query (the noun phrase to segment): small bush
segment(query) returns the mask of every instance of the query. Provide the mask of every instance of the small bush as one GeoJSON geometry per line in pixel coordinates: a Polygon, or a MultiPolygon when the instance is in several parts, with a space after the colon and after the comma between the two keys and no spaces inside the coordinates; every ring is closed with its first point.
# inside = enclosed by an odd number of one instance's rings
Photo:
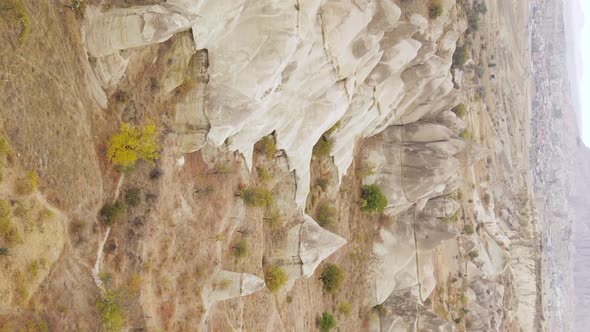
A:
{"type": "Polygon", "coordinates": [[[336,215],[336,210],[331,206],[326,203],[321,203],[316,210],[315,219],[320,226],[324,228],[330,227],[333,224],[335,215],[336,215]]]}
{"type": "Polygon", "coordinates": [[[340,120],[336,122],[329,130],[325,132],[325,135],[330,136],[336,131],[340,128],[341,124],[341,122],[340,120]]]}
{"type": "Polygon", "coordinates": [[[0,4],[0,12],[2,13],[2,17],[7,19],[9,22],[12,21],[20,26],[19,39],[18,37],[19,44],[23,45],[30,34],[31,28],[30,17],[26,7],[21,0],[3,0],[0,4]]]}
{"type": "Polygon", "coordinates": [[[327,264],[324,268],[321,274],[320,279],[322,281],[324,290],[329,293],[333,293],[340,289],[344,280],[344,273],[337,265],[333,264],[327,264]]]}
{"type": "Polygon", "coordinates": [[[465,64],[469,59],[471,55],[470,52],[470,48],[465,45],[459,47],[457,47],[453,55],[453,67],[457,67],[462,68],[465,64]]]}
{"type": "Polygon", "coordinates": [[[100,211],[100,215],[102,222],[108,226],[110,226],[120,219],[120,218],[124,216],[126,212],[124,205],[118,200],[113,203],[106,203],[100,211]]]}
{"type": "Polygon", "coordinates": [[[98,310],[105,328],[109,331],[119,331],[124,328],[126,323],[126,319],[124,315],[122,306],[120,302],[119,295],[114,292],[110,290],[107,290],[102,298],[97,302],[96,306],[98,310]]]}
{"type": "Polygon", "coordinates": [[[271,228],[275,228],[280,225],[282,224],[283,220],[282,216],[280,212],[276,210],[273,210],[268,218],[265,218],[266,222],[267,220],[271,228]]]}
{"type": "Polygon", "coordinates": [[[38,260],[34,260],[29,266],[27,271],[28,273],[29,279],[36,279],[38,276],[39,275],[40,263],[38,260]]]}
{"type": "Polygon", "coordinates": [[[464,103],[460,103],[451,109],[452,112],[459,118],[464,119],[467,113],[467,108],[465,104],[464,103]]]}
{"type": "Polygon", "coordinates": [[[264,167],[260,166],[259,166],[256,168],[258,176],[261,181],[266,182],[270,181],[272,178],[272,174],[270,170],[264,167]]]}
{"type": "Polygon", "coordinates": [[[249,251],[248,244],[246,240],[243,239],[234,244],[233,248],[233,253],[235,257],[239,259],[247,257],[249,251]]]}
{"type": "Polygon", "coordinates": [[[21,179],[17,180],[15,184],[16,188],[15,188],[18,195],[28,195],[32,193],[38,189],[39,178],[37,173],[33,170],[28,172],[26,177],[21,179]]]}
{"type": "Polygon", "coordinates": [[[265,136],[258,142],[257,143],[257,150],[265,155],[267,159],[274,159],[274,157],[277,151],[276,142],[274,137],[275,136],[271,134],[266,136],[265,136]]]}
{"type": "Polygon", "coordinates": [[[159,167],[155,167],[157,168],[152,169],[149,175],[150,179],[153,180],[159,179],[163,173],[161,169],[159,167]]]}
{"type": "Polygon", "coordinates": [[[474,7],[475,11],[484,15],[486,14],[488,9],[484,1],[481,1],[474,5],[474,7]]]}
{"type": "Polygon", "coordinates": [[[468,253],[468,255],[470,259],[474,259],[478,257],[479,255],[478,251],[477,250],[473,250],[468,253]]]}
{"type": "Polygon", "coordinates": [[[0,200],[0,237],[4,238],[7,244],[13,244],[22,243],[22,238],[18,229],[12,222],[10,204],[5,200],[0,200]]]}
{"type": "Polygon", "coordinates": [[[265,282],[267,287],[271,292],[275,292],[285,285],[288,280],[288,276],[284,269],[280,267],[276,266],[271,266],[266,270],[265,275],[265,282]]]}
{"type": "Polygon", "coordinates": [[[313,155],[319,158],[326,158],[330,156],[333,144],[332,140],[331,140],[324,135],[318,140],[316,144],[313,148],[313,155]]]}
{"type": "Polygon", "coordinates": [[[337,326],[337,322],[335,318],[331,313],[327,312],[323,312],[318,322],[318,326],[321,332],[325,332],[329,331],[337,326]]]}
{"type": "Polygon", "coordinates": [[[247,205],[259,207],[270,206],[273,201],[272,193],[268,190],[264,188],[260,188],[256,187],[257,188],[247,188],[242,190],[239,195],[247,205]]]}
{"type": "Polygon", "coordinates": [[[483,199],[484,204],[487,206],[489,206],[491,202],[491,195],[489,193],[485,193],[483,199]]]}
{"type": "Polygon", "coordinates": [[[158,151],[160,148],[157,141],[158,133],[155,125],[149,124],[143,127],[135,127],[127,123],[123,123],[120,128],[120,132],[110,137],[107,155],[108,159],[116,165],[122,168],[133,167],[138,159],[141,159],[153,165],[155,160],[159,159],[159,155],[158,151]]]}
{"type": "Polygon", "coordinates": [[[480,23],[480,17],[478,12],[476,11],[470,11],[467,16],[468,22],[468,26],[467,33],[471,33],[476,31],[479,29],[480,23]]]}
{"type": "Polygon", "coordinates": [[[469,235],[473,234],[474,233],[474,229],[472,225],[470,224],[468,224],[464,226],[463,231],[465,233],[469,235]]]}
{"type": "Polygon", "coordinates": [[[129,278],[127,281],[127,288],[130,294],[135,295],[139,294],[143,281],[141,275],[138,273],[133,273],[129,278]]]}
{"type": "Polygon", "coordinates": [[[141,190],[138,188],[135,187],[128,189],[125,194],[125,201],[128,205],[132,207],[136,207],[140,204],[142,199],[141,194],[141,190]]]}
{"type": "Polygon", "coordinates": [[[439,218],[444,222],[449,223],[457,223],[461,217],[462,215],[462,209],[458,209],[453,215],[446,217],[439,218]]]}
{"type": "Polygon", "coordinates": [[[459,135],[459,137],[465,140],[470,140],[472,136],[471,137],[471,133],[467,130],[463,130],[459,135]]]}
{"type": "Polygon", "coordinates": [[[431,0],[431,2],[429,8],[429,15],[431,19],[435,19],[442,15],[444,8],[441,0],[431,0]]]}
{"type": "Polygon", "coordinates": [[[10,149],[8,143],[8,141],[4,138],[0,137],[0,157],[6,157],[10,153],[10,149]]]}
{"type": "Polygon", "coordinates": [[[321,177],[316,180],[316,185],[324,192],[325,192],[330,184],[330,180],[329,178],[321,177]]]}
{"type": "Polygon", "coordinates": [[[0,247],[0,256],[7,256],[9,253],[9,249],[5,247],[0,247]]]}
{"type": "Polygon", "coordinates": [[[362,187],[362,191],[361,198],[362,198],[361,205],[361,210],[365,211],[378,212],[382,212],[388,204],[387,199],[383,194],[380,189],[375,183],[371,185],[366,185],[362,187]]]}
{"type": "Polygon", "coordinates": [[[214,173],[217,174],[225,175],[230,174],[233,170],[232,164],[228,162],[217,162],[214,166],[214,173]]]}
{"type": "Polygon", "coordinates": [[[352,307],[350,303],[348,302],[343,302],[338,305],[338,311],[345,316],[349,316],[352,311],[352,307]]]}

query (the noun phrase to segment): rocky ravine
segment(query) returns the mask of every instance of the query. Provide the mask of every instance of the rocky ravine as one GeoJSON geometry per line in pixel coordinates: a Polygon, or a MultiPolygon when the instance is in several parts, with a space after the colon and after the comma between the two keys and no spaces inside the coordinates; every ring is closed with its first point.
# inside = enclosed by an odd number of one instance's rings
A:
{"type": "MultiPolygon", "coordinates": [[[[101,282],[119,284],[140,278],[126,306],[128,327],[173,330],[311,330],[322,307],[316,271],[323,261],[345,250],[348,288],[345,295],[352,304],[354,314],[340,323],[340,330],[399,331],[496,331],[518,325],[531,331],[535,300],[517,303],[513,280],[535,286],[535,274],[527,274],[534,260],[522,233],[533,226],[513,226],[511,208],[497,218],[494,206],[473,194],[477,230],[467,231],[461,191],[474,164],[490,155],[488,149],[462,136],[468,122],[450,111],[465,95],[454,87],[451,67],[457,42],[467,27],[461,8],[451,0],[444,1],[445,12],[437,19],[426,18],[426,4],[411,5],[390,1],[310,0],[288,1],[244,0],[171,0],[158,4],[127,7],[88,6],[81,25],[81,37],[88,57],[87,86],[97,105],[124,122],[143,123],[149,119],[164,128],[157,177],[147,164],[119,181],[124,190],[133,184],[146,190],[146,205],[129,211],[128,223],[103,229],[98,223],[94,243],[67,247],[84,259],[100,257],[95,269],[97,290],[88,298],[109,295],[101,282]],[[357,199],[360,184],[378,184],[389,201],[382,217],[360,212],[357,199]],[[266,210],[249,207],[234,193],[247,185],[264,185],[273,192],[275,206],[266,210]],[[261,276],[269,266],[281,267],[288,273],[288,284],[277,293],[269,293],[261,276]],[[318,199],[336,203],[340,226],[322,228],[317,224],[318,199]],[[228,255],[239,238],[250,238],[250,256],[241,263],[228,255]],[[333,143],[328,160],[314,155],[314,145],[323,138],[333,143]],[[277,153],[261,153],[260,141],[267,136],[276,141],[277,153]],[[334,177],[321,194],[316,187],[317,175],[334,177]],[[514,254],[531,258],[522,262],[524,273],[511,261],[514,254]],[[262,179],[259,166],[272,172],[273,179],[262,179]],[[268,225],[269,220],[280,219],[278,229],[268,225]],[[129,103],[125,89],[136,99],[129,103]],[[451,305],[464,311],[449,312],[451,305]],[[360,176],[358,168],[369,170],[360,176]]],[[[52,328],[66,330],[91,325],[92,306],[75,307],[80,317],[69,317],[46,311],[52,328]]],[[[49,278],[43,287],[51,293],[52,282],[49,278]]],[[[53,270],[68,270],[63,262],[53,270]]],[[[4,307],[19,308],[14,301],[4,307]]]]}

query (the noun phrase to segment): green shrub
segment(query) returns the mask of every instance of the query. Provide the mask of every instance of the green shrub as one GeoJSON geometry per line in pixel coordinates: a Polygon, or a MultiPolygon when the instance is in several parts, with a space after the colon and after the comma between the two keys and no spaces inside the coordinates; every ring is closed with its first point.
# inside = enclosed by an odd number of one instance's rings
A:
{"type": "Polygon", "coordinates": [[[8,143],[8,141],[4,138],[0,137],[0,157],[5,157],[10,153],[10,149],[8,143]]]}
{"type": "Polygon", "coordinates": [[[468,26],[467,33],[471,33],[476,31],[479,29],[480,23],[480,17],[478,12],[476,11],[469,11],[468,15],[467,16],[468,22],[468,26]]]}
{"type": "Polygon", "coordinates": [[[487,13],[487,7],[484,1],[481,1],[474,5],[474,7],[475,11],[484,15],[487,13]]]}
{"type": "Polygon", "coordinates": [[[469,235],[473,234],[474,233],[474,229],[472,225],[470,224],[468,224],[464,226],[463,231],[465,233],[469,235]]]}
{"type": "Polygon", "coordinates": [[[138,188],[135,187],[128,189],[125,194],[125,201],[128,205],[132,207],[136,207],[140,204],[142,199],[141,194],[141,190],[138,188]]]}
{"type": "Polygon", "coordinates": [[[463,130],[459,135],[459,137],[465,140],[470,140],[472,136],[471,137],[471,133],[467,130],[463,130]]]}
{"type": "Polygon", "coordinates": [[[450,223],[457,223],[462,215],[462,209],[458,209],[454,214],[448,217],[444,217],[440,218],[443,222],[450,223]]]}
{"type": "Polygon", "coordinates": [[[5,200],[0,200],[0,237],[4,238],[7,244],[13,244],[22,243],[22,238],[19,231],[17,227],[13,224],[11,216],[11,210],[9,202],[5,200]]]}
{"type": "Polygon", "coordinates": [[[108,331],[119,331],[124,328],[126,323],[126,319],[124,315],[122,306],[120,302],[119,294],[110,290],[107,290],[100,300],[97,302],[96,306],[98,310],[105,328],[108,331]]]}
{"type": "Polygon", "coordinates": [[[323,312],[318,322],[318,326],[321,332],[327,332],[336,327],[337,326],[337,322],[335,318],[331,313],[327,312],[323,312]]]}
{"type": "Polygon", "coordinates": [[[233,169],[232,164],[227,162],[217,162],[214,166],[214,173],[217,174],[226,175],[231,173],[233,169]]]}
{"type": "Polygon", "coordinates": [[[282,224],[283,220],[282,216],[280,212],[276,210],[271,211],[271,212],[269,217],[264,219],[264,220],[268,221],[269,224],[271,228],[275,228],[280,225],[282,224]]]}
{"type": "Polygon", "coordinates": [[[318,141],[314,147],[313,148],[313,155],[319,158],[326,158],[330,156],[333,144],[332,140],[331,140],[325,135],[323,135],[318,141]]]}
{"type": "Polygon", "coordinates": [[[350,303],[348,302],[343,302],[338,305],[338,311],[342,314],[346,316],[350,315],[350,314],[352,311],[352,307],[350,303]]]}
{"type": "Polygon", "coordinates": [[[1,16],[9,22],[14,24],[18,24],[20,29],[18,41],[22,46],[30,34],[31,27],[30,17],[26,7],[21,0],[4,0],[0,2],[0,10],[1,16]]]}
{"type": "Polygon", "coordinates": [[[100,213],[101,221],[108,226],[110,226],[120,219],[120,218],[124,216],[126,212],[124,205],[118,200],[113,203],[107,203],[101,208],[100,213]]]}
{"type": "Polygon", "coordinates": [[[431,19],[435,19],[439,17],[443,13],[444,9],[443,4],[441,0],[431,0],[431,2],[429,8],[429,15],[431,19]]]}
{"type": "Polygon", "coordinates": [[[15,184],[15,188],[18,195],[28,195],[32,193],[38,189],[39,177],[35,170],[30,170],[32,171],[27,172],[27,176],[24,178],[18,179],[15,184]]]}
{"type": "Polygon", "coordinates": [[[316,184],[321,190],[325,192],[330,184],[330,180],[329,178],[321,177],[316,180],[316,184]]]}
{"type": "Polygon", "coordinates": [[[5,247],[0,247],[0,256],[7,256],[9,253],[9,249],[5,247]]]}
{"type": "Polygon", "coordinates": [[[285,285],[288,280],[288,276],[284,269],[280,267],[276,266],[270,266],[265,272],[265,282],[267,287],[271,292],[275,292],[285,285]]]}
{"type": "Polygon", "coordinates": [[[340,120],[336,122],[329,130],[325,132],[325,135],[330,136],[337,130],[339,129],[341,125],[341,121],[340,120]]]}
{"type": "Polygon", "coordinates": [[[265,136],[258,142],[257,143],[257,150],[265,155],[267,159],[274,159],[274,157],[277,151],[276,142],[274,135],[270,134],[270,135],[265,136]]]}
{"type": "Polygon", "coordinates": [[[38,276],[39,275],[40,263],[38,260],[34,260],[29,266],[27,271],[30,279],[36,279],[38,276]]]}
{"type": "Polygon", "coordinates": [[[471,55],[470,48],[465,45],[457,47],[453,55],[453,66],[456,67],[463,67],[467,61],[468,61],[471,55]]]}
{"type": "Polygon", "coordinates": [[[260,166],[259,166],[256,168],[258,176],[261,181],[266,182],[270,181],[272,179],[272,175],[271,171],[267,168],[260,166]]]}
{"type": "Polygon", "coordinates": [[[234,244],[233,249],[233,253],[236,258],[243,258],[247,257],[249,251],[248,244],[246,240],[242,239],[234,244]]]}
{"type": "Polygon", "coordinates": [[[333,264],[327,264],[324,268],[321,274],[320,279],[322,281],[324,290],[329,293],[333,293],[340,289],[343,283],[344,279],[344,273],[337,265],[333,264]]]}
{"type": "Polygon", "coordinates": [[[371,185],[366,185],[362,187],[361,202],[361,210],[366,211],[371,211],[382,212],[388,204],[387,198],[383,194],[380,189],[375,183],[371,185]]]}
{"type": "Polygon", "coordinates": [[[126,123],[122,123],[119,132],[110,138],[107,154],[108,159],[116,165],[124,169],[129,167],[133,167],[138,159],[141,159],[153,165],[155,160],[159,159],[159,155],[158,151],[160,147],[157,140],[158,136],[158,131],[156,125],[150,124],[143,127],[136,127],[126,123]]]}
{"type": "Polygon", "coordinates": [[[489,206],[491,202],[491,195],[489,193],[485,193],[483,199],[484,204],[487,206],[489,206]]]}
{"type": "Polygon", "coordinates": [[[259,207],[269,206],[272,205],[273,200],[272,193],[268,189],[256,187],[254,188],[247,188],[242,190],[239,195],[247,205],[259,207]]]}
{"type": "Polygon", "coordinates": [[[478,257],[479,255],[478,251],[477,250],[473,250],[468,253],[469,258],[474,259],[478,257]]]}
{"type": "Polygon", "coordinates": [[[324,228],[329,227],[333,224],[335,215],[336,215],[336,210],[331,206],[326,203],[323,203],[318,206],[316,211],[315,218],[316,222],[322,227],[324,228]]]}
{"type": "Polygon", "coordinates": [[[458,118],[464,119],[467,113],[467,108],[465,104],[464,103],[460,103],[451,109],[452,112],[455,113],[458,118]]]}

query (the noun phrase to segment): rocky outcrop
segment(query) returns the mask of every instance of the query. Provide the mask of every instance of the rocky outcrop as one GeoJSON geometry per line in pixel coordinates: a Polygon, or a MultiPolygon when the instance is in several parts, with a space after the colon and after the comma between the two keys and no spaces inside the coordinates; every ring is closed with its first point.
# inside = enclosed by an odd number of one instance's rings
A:
{"type": "Polygon", "coordinates": [[[264,288],[265,284],[263,280],[253,275],[246,273],[240,273],[224,270],[220,270],[214,277],[213,288],[209,297],[209,302],[216,302],[226,300],[237,297],[249,295],[264,288]]]}
{"type": "Polygon", "coordinates": [[[406,331],[426,331],[453,332],[457,330],[453,324],[440,318],[428,308],[418,302],[407,292],[397,292],[388,297],[382,306],[377,319],[371,322],[368,330],[371,332],[406,331]]]}
{"type": "Polygon", "coordinates": [[[178,8],[160,5],[151,6],[140,6],[125,8],[114,8],[104,12],[92,7],[87,11],[86,34],[87,49],[90,56],[99,58],[115,54],[119,51],[162,42],[172,37],[175,33],[190,29],[194,16],[187,12],[180,11],[178,8]]]}
{"type": "Polygon", "coordinates": [[[451,226],[435,217],[411,209],[398,216],[397,222],[381,229],[380,234],[380,241],[375,243],[373,249],[375,271],[374,272],[374,286],[368,294],[368,304],[375,305],[383,303],[393,292],[409,289],[416,300],[421,301],[427,298],[435,287],[434,269],[431,251],[443,242],[456,237],[457,233],[451,226]]]}
{"type": "Polygon", "coordinates": [[[469,311],[466,317],[470,331],[476,332],[491,331],[497,331],[500,327],[504,317],[504,286],[487,279],[480,279],[471,283],[467,293],[469,300],[469,311]]]}
{"type": "Polygon", "coordinates": [[[345,244],[346,240],[322,228],[308,215],[303,215],[303,222],[291,228],[288,232],[286,244],[284,248],[278,250],[276,255],[268,259],[275,264],[283,267],[287,272],[291,281],[303,277],[308,277],[312,275],[319,264],[325,259],[345,244]]]}
{"type": "Polygon", "coordinates": [[[296,5],[286,2],[245,0],[237,1],[201,1],[169,0],[168,4],[197,16],[192,29],[197,49],[208,49],[210,80],[207,87],[206,114],[211,126],[207,136],[208,144],[219,145],[229,141],[229,148],[242,152],[250,165],[254,142],[274,131],[278,147],[286,152],[291,170],[295,171],[298,182],[296,199],[299,205],[303,205],[309,189],[309,164],[313,146],[324,132],[338,122],[341,128],[334,133],[333,157],[342,177],[352,160],[352,145],[360,138],[374,135],[393,123],[412,122],[425,115],[442,111],[455,99],[449,69],[456,39],[464,27],[452,25],[443,30],[444,19],[430,25],[426,19],[415,14],[407,21],[400,21],[401,11],[393,2],[382,0],[358,4],[347,1],[298,1],[296,5]]]}
{"type": "Polygon", "coordinates": [[[461,181],[458,171],[482,158],[485,154],[484,150],[473,143],[455,137],[456,130],[461,126],[462,120],[458,119],[453,120],[451,115],[445,114],[444,118],[449,127],[439,123],[420,122],[409,125],[388,127],[379,137],[377,144],[369,150],[365,152],[368,163],[374,166],[375,174],[364,179],[364,184],[377,183],[387,197],[389,203],[386,212],[393,215],[405,210],[418,201],[439,196],[456,190],[461,181]]]}

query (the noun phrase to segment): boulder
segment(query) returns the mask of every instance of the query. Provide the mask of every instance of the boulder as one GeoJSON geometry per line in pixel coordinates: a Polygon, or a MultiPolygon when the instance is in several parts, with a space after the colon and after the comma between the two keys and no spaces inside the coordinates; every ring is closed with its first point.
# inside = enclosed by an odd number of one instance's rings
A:
{"type": "Polygon", "coordinates": [[[103,12],[98,8],[89,8],[86,15],[86,40],[88,53],[92,56],[98,58],[117,53],[118,51],[162,42],[168,39],[178,32],[190,29],[194,15],[184,11],[179,11],[178,8],[164,5],[150,5],[148,6],[137,6],[125,8],[114,8],[103,12]]]}
{"type": "Polygon", "coordinates": [[[225,270],[220,270],[213,278],[212,290],[208,298],[210,302],[215,302],[222,301],[242,296],[249,295],[264,288],[265,284],[263,280],[251,274],[234,272],[225,270]]]}

